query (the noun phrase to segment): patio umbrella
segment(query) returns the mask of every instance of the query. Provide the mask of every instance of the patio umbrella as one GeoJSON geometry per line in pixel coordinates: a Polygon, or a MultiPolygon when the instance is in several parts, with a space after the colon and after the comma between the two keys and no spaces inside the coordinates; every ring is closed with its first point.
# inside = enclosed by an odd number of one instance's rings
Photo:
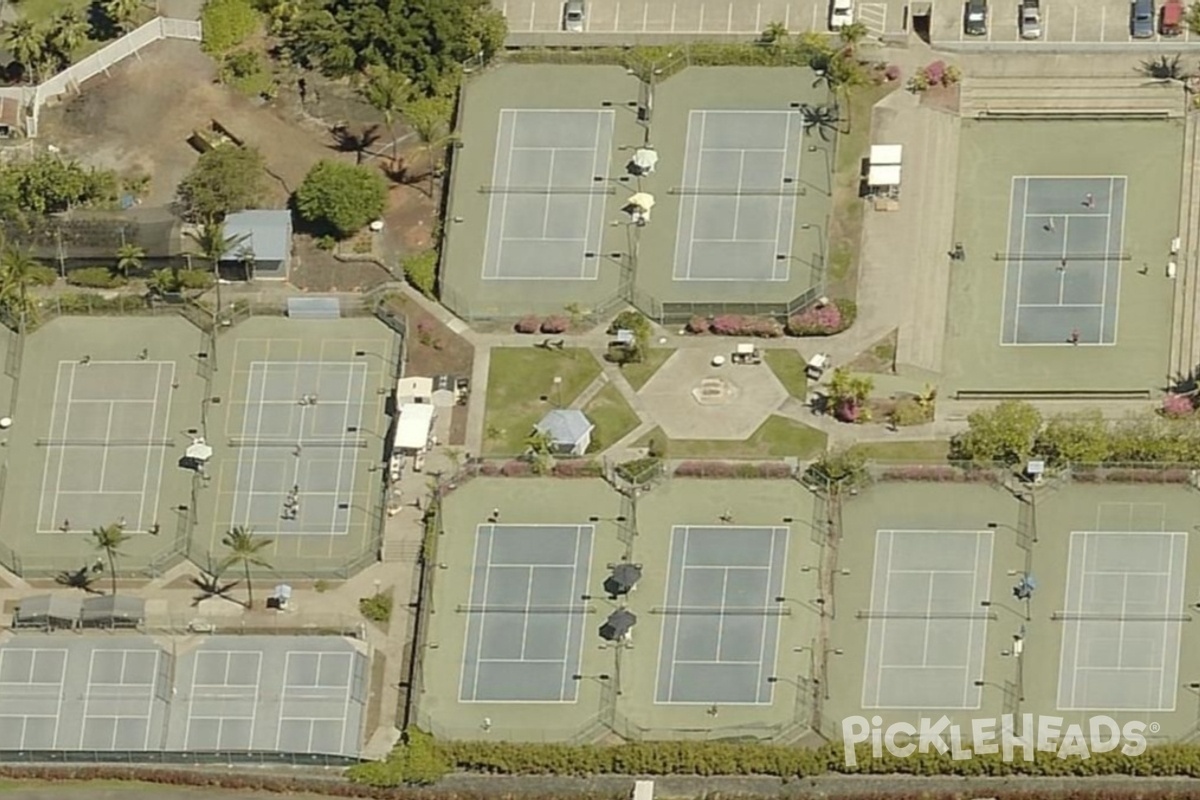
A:
{"type": "Polygon", "coordinates": [[[208,461],[213,455],[213,448],[202,438],[193,440],[190,446],[186,449],[185,454],[186,458],[202,463],[208,461]]]}
{"type": "Polygon", "coordinates": [[[652,173],[656,166],[659,156],[655,150],[646,148],[636,149],[632,162],[635,168],[640,172],[646,174],[652,173]]]}
{"type": "Polygon", "coordinates": [[[611,575],[604,581],[604,587],[607,593],[612,596],[626,595],[633,590],[642,575],[642,567],[628,563],[623,563],[615,566],[611,575]]]}
{"type": "Polygon", "coordinates": [[[628,206],[639,208],[649,212],[654,206],[656,201],[652,194],[640,192],[632,195],[628,201],[628,206]]]}
{"type": "Polygon", "coordinates": [[[608,641],[617,641],[628,637],[630,631],[637,621],[636,615],[626,609],[619,609],[611,614],[605,622],[600,626],[599,633],[602,638],[608,641]]]}

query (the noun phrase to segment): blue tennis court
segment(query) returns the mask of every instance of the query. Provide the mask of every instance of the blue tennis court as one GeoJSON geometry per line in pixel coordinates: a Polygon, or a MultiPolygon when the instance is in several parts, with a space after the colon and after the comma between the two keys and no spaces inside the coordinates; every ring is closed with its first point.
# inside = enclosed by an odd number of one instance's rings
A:
{"type": "Polygon", "coordinates": [[[1111,345],[1116,343],[1121,266],[1129,257],[1123,251],[1127,178],[1119,176],[1083,177],[1022,177],[1012,179],[1007,251],[996,255],[1005,265],[1001,343],[1005,345],[1111,345]]]}
{"type": "Polygon", "coordinates": [[[587,593],[594,532],[591,525],[487,525],[478,526],[469,604],[455,610],[469,615],[460,692],[461,702],[524,702],[573,703],[577,700],[578,683],[573,676],[579,673],[584,625],[592,608],[582,599],[587,593]]]}
{"type": "Polygon", "coordinates": [[[777,600],[783,593],[789,529],[768,527],[699,527],[677,526],[672,529],[665,607],[655,610],[665,616],[658,665],[656,703],[682,703],[771,704],[773,685],[767,679],[774,674],[781,618],[786,611],[777,600]]]}

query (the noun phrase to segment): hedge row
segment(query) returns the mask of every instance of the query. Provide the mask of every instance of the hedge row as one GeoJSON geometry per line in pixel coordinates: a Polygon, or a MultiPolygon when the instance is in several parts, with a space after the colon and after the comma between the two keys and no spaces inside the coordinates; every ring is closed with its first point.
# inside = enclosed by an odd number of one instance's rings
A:
{"type": "Polygon", "coordinates": [[[673,474],[678,477],[732,479],[741,478],[748,479],[763,478],[772,479],[793,477],[793,470],[788,464],[781,462],[759,462],[755,463],[714,461],[684,461],[677,466],[673,474]]]}
{"type": "MultiPolygon", "coordinates": [[[[594,478],[603,477],[604,469],[601,463],[591,459],[581,458],[577,459],[560,459],[555,461],[548,475],[563,478],[594,478]]],[[[515,459],[502,463],[487,461],[480,464],[477,470],[478,475],[492,477],[521,477],[546,476],[537,472],[534,464],[526,460],[515,459]]]]}

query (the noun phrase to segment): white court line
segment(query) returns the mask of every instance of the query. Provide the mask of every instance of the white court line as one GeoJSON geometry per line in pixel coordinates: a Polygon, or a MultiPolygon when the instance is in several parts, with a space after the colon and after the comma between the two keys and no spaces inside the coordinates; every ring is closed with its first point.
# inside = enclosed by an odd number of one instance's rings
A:
{"type": "MultiPolygon", "coordinates": [[[[479,603],[481,610],[478,617],[479,631],[478,645],[476,653],[476,658],[482,654],[486,629],[488,587],[492,569],[492,555],[497,531],[495,525],[490,526],[480,526],[489,528],[489,532],[483,581],[482,594],[479,603]]],[[[478,683],[481,671],[477,663],[470,701],[478,701],[478,683]]],[[[472,594],[474,587],[474,576],[472,582],[472,594]]],[[[479,563],[476,559],[475,566],[479,563]]]]}
{"type": "MultiPolygon", "coordinates": [[[[688,253],[684,279],[691,280],[692,267],[694,253],[696,222],[698,214],[699,197],[693,197],[690,203],[691,211],[691,222],[688,243],[688,253]]],[[[699,139],[696,161],[695,185],[698,189],[701,184],[702,169],[703,165],[704,137],[708,111],[692,111],[693,115],[698,114],[700,118],[699,139]]],[[[689,118],[688,135],[688,145],[690,148],[691,123],[689,118]]]]}
{"type": "Polygon", "coordinates": [[[715,657],[720,660],[721,643],[724,635],[724,624],[728,617],[725,611],[727,608],[725,601],[728,596],[728,580],[730,569],[724,569],[722,575],[721,597],[720,610],[716,612],[718,626],[715,647],[715,657]]]}
{"type": "MultiPolygon", "coordinates": [[[[974,562],[975,568],[972,575],[971,596],[972,604],[978,596],[978,584],[979,572],[978,568],[979,558],[979,547],[982,537],[977,535],[974,562]]],[[[969,666],[971,659],[972,646],[974,638],[975,628],[974,620],[970,620],[967,626],[968,630],[965,654],[969,666]]],[[[964,673],[962,702],[964,707],[968,707],[968,696],[973,686],[974,676],[964,673]]],[[[990,570],[990,558],[988,566],[990,570]]],[[[985,678],[981,674],[980,679],[985,678]]],[[[982,695],[981,691],[976,693],[982,695]]],[[[978,707],[978,701],[975,706],[978,707]]]]}
{"type": "MultiPolygon", "coordinates": [[[[144,466],[141,496],[136,521],[141,531],[149,530],[145,517],[146,496],[148,491],[150,477],[150,463],[154,456],[153,449],[148,447],[144,466]]],[[[162,382],[163,362],[158,362],[155,377],[155,389],[154,402],[151,420],[151,431],[158,416],[162,382]]],[[[156,512],[161,491],[162,479],[162,471],[166,455],[161,451],[158,455],[158,480],[155,490],[155,498],[151,508],[156,512]]],[[[162,439],[166,439],[168,434],[170,421],[170,401],[168,400],[162,426],[162,439]]],[[[169,361],[171,365],[168,383],[173,383],[174,375],[174,363],[169,361]]]]}
{"type": "MultiPolygon", "coordinates": [[[[1023,283],[1023,274],[1024,258],[1018,258],[1017,267],[1018,272],[1016,289],[1017,293],[1016,304],[1014,310],[1013,333],[1013,344],[1019,343],[1019,330],[1020,306],[1023,283]]],[[[1030,180],[1025,178],[1024,193],[1022,204],[1022,222],[1020,238],[1019,253],[1025,253],[1026,233],[1026,227],[1024,220],[1029,208],[1028,196],[1029,192],[1030,180]]]]}
{"type": "MultiPolygon", "coordinates": [[[[756,675],[755,697],[757,701],[764,679],[763,671],[766,664],[766,655],[765,651],[767,640],[766,634],[772,618],[768,616],[759,619],[760,626],[760,645],[756,675]]],[[[766,581],[764,585],[763,607],[765,608],[772,599],[772,582],[773,570],[769,569],[766,581]]],[[[773,528],[768,539],[771,566],[775,564],[775,544],[776,538],[779,534],[779,529],[773,528]]],[[[773,700],[774,686],[768,683],[768,702],[773,700]]],[[[776,642],[778,643],[779,628],[783,627],[776,622],[776,642]]],[[[779,596],[785,596],[782,584],[777,591],[779,596]]],[[[774,659],[771,667],[774,673],[774,659]]],[[[776,657],[779,652],[776,648],[776,657]]]]}
{"type": "MultiPolygon", "coordinates": [[[[1079,580],[1081,585],[1077,590],[1076,604],[1074,611],[1079,614],[1083,613],[1084,592],[1083,588],[1086,584],[1088,534],[1082,534],[1082,543],[1079,564],[1079,580]]],[[[1071,662],[1073,668],[1080,663],[1080,651],[1083,625],[1073,625],[1074,643],[1071,662]]],[[[1071,688],[1068,705],[1077,705],[1078,673],[1071,671],[1071,688]]],[[[1066,580],[1066,597],[1070,599],[1072,586],[1075,579],[1074,570],[1068,565],[1066,580]]],[[[1070,553],[1070,545],[1074,544],[1075,538],[1078,534],[1073,532],[1070,537],[1068,551],[1070,553]]],[[[1064,641],[1063,654],[1065,659],[1067,648],[1064,641]]],[[[1059,698],[1059,708],[1064,706],[1063,699],[1059,698]]]]}
{"type": "Polygon", "coordinates": [[[547,173],[546,188],[546,194],[543,199],[544,203],[542,234],[544,236],[548,229],[548,224],[551,202],[554,177],[554,168],[556,157],[556,149],[550,147],[549,152],[549,161],[547,173]]]}
{"type": "MultiPolygon", "coordinates": [[[[567,693],[567,669],[572,641],[577,637],[575,620],[573,615],[568,617],[563,658],[563,667],[562,684],[560,688],[560,701],[565,701],[567,693]]],[[[580,546],[582,542],[582,526],[576,526],[576,538],[570,597],[568,604],[573,605],[580,594],[578,587],[580,546]]],[[[572,702],[578,700],[578,690],[577,685],[572,678],[571,686],[574,691],[572,702]]],[[[587,565],[590,567],[590,557],[587,565]]]]}
{"type": "MultiPolygon", "coordinates": [[[[70,363],[70,378],[68,383],[63,420],[63,439],[67,438],[69,431],[69,422],[74,383],[76,363],[60,361],[59,366],[60,375],[64,364],[70,363]]],[[[64,466],[67,460],[65,451],[59,453],[59,461],[55,489],[55,499],[53,507],[53,514],[51,520],[51,526],[58,521],[58,496],[61,489],[64,466]]],[[[59,403],[58,383],[56,378],[55,403],[59,403]]]]}
{"type": "MultiPolygon", "coordinates": [[[[668,686],[667,701],[670,702],[674,697],[674,681],[676,677],[676,659],[679,645],[680,631],[683,626],[681,619],[676,618],[672,647],[672,661],[668,686]]],[[[688,555],[691,527],[686,525],[683,529],[683,553],[681,559],[681,565],[688,563],[688,555]]],[[[682,604],[687,577],[686,572],[680,569],[676,600],[678,604],[682,604]]]]}
{"type": "Polygon", "coordinates": [[[890,574],[894,575],[907,574],[951,575],[973,575],[977,574],[977,570],[970,570],[964,569],[960,570],[946,569],[939,569],[935,570],[925,569],[911,569],[906,568],[892,570],[890,574]]]}
{"type": "Polygon", "coordinates": [[[508,237],[505,241],[512,242],[537,242],[541,243],[545,242],[556,243],[575,243],[582,242],[586,243],[587,238],[571,237],[550,237],[543,236],[539,237],[508,237]]]}
{"type": "Polygon", "coordinates": [[[1064,219],[1063,224],[1063,239],[1061,256],[1062,260],[1061,268],[1059,271],[1059,284],[1060,282],[1058,303],[1060,306],[1064,304],[1065,296],[1065,288],[1066,266],[1068,262],[1069,228],[1069,220],[1064,219]]]}
{"type": "MultiPolygon", "coordinates": [[[[593,210],[595,195],[590,193],[587,196],[587,207],[584,232],[584,248],[580,255],[580,269],[578,277],[583,279],[587,271],[587,246],[593,222],[593,210]]],[[[591,173],[588,177],[589,181],[597,175],[597,160],[599,155],[600,123],[598,118],[594,131],[592,151],[591,173]]],[[[596,258],[600,258],[598,252],[596,258]]],[[[547,233],[544,228],[543,234],[547,233]]],[[[611,142],[609,148],[611,151],[611,142]]]]}
{"type": "MultiPolygon", "coordinates": [[[[1109,221],[1111,225],[1113,199],[1115,191],[1116,181],[1120,181],[1122,202],[1120,236],[1116,252],[1120,253],[1123,246],[1126,220],[1127,196],[1126,192],[1127,186],[1127,179],[1122,176],[1113,176],[1110,180],[1109,221]]],[[[1121,271],[1119,263],[1112,266],[1116,272],[1117,284],[1115,292],[1117,298],[1114,302],[1113,329],[1111,333],[1112,344],[1117,343],[1117,332],[1120,308],[1120,300],[1121,271]]],[[[1104,286],[1107,293],[1107,279],[1104,286]]]]}
{"type": "MultiPolygon", "coordinates": [[[[346,448],[344,443],[338,447],[338,464],[335,485],[336,490],[343,490],[343,474],[345,463],[346,448]]],[[[342,433],[346,432],[350,427],[350,405],[348,401],[343,412],[342,433]]],[[[338,508],[335,504],[330,514],[330,535],[337,533],[336,522],[338,508]]],[[[354,376],[354,372],[346,372],[345,394],[348,399],[353,393],[351,382],[354,376]]],[[[343,535],[349,532],[350,509],[347,509],[345,525],[343,535]]],[[[353,469],[351,475],[351,484],[346,502],[350,502],[353,495],[353,469]]],[[[361,403],[359,407],[360,415],[359,423],[356,427],[361,430],[361,403]]],[[[351,450],[351,457],[352,463],[356,460],[351,450]]],[[[321,374],[318,372],[318,383],[320,380],[321,374]]],[[[365,375],[360,377],[365,379],[365,375]]]]}
{"type": "MultiPolygon", "coordinates": [[[[504,140],[504,123],[506,119],[510,120],[509,129],[508,150],[503,154],[507,159],[504,175],[504,186],[510,185],[513,156],[512,149],[515,143],[517,109],[501,109],[495,151],[493,162],[493,182],[498,171],[502,152],[501,144],[504,140]]],[[[485,242],[491,242],[491,227],[495,209],[491,202],[499,199],[499,234],[495,242],[496,249],[494,267],[495,275],[488,276],[487,260],[485,255],[483,267],[483,278],[499,278],[509,199],[509,195],[504,194],[489,201],[488,218],[486,225],[485,242]]]]}
{"type": "Polygon", "coordinates": [[[1103,304],[1085,303],[1071,303],[1069,304],[1060,302],[1058,303],[1022,303],[1018,306],[1025,309],[1034,308],[1098,308],[1103,307],[1103,304]]]}
{"type": "Polygon", "coordinates": [[[480,663],[510,663],[533,664],[565,664],[569,659],[560,659],[540,658],[536,659],[526,658],[481,658],[476,660],[480,663]]]}
{"type": "Polygon", "coordinates": [[[742,660],[736,659],[718,659],[678,659],[673,662],[677,665],[709,665],[718,664],[748,666],[761,665],[761,661],[753,659],[742,660]]]}
{"type": "Polygon", "coordinates": [[[694,571],[713,570],[722,571],[732,569],[747,570],[770,571],[773,567],[770,565],[738,565],[726,566],[697,564],[699,565],[684,565],[683,569],[687,571],[694,571]]]}
{"type": "MultiPolygon", "coordinates": [[[[788,149],[786,146],[783,148],[737,147],[718,147],[706,146],[701,148],[701,154],[706,153],[736,153],[744,155],[746,153],[781,153],[786,156],[788,149]]],[[[791,112],[775,111],[764,112],[774,115],[785,114],[790,118],[792,114],[791,112]]],[[[749,114],[749,111],[743,112],[738,111],[737,114],[749,114]]],[[[705,113],[721,113],[715,111],[711,112],[707,111],[705,113]]]]}
{"type": "MultiPolygon", "coordinates": [[[[771,239],[745,239],[735,236],[731,237],[709,238],[693,238],[693,243],[728,243],[732,242],[753,243],[765,243],[776,244],[779,238],[771,239]]],[[[736,204],[734,221],[736,225],[741,203],[739,200],[736,204]]]]}
{"type": "Polygon", "coordinates": [[[594,150],[594,147],[559,146],[560,145],[548,146],[523,146],[513,145],[508,149],[512,152],[547,152],[552,155],[557,151],[580,152],[590,152],[594,150]]]}
{"type": "MultiPolygon", "coordinates": [[[[803,125],[798,114],[789,114],[786,119],[784,147],[780,173],[780,186],[784,186],[787,175],[787,150],[793,140],[792,127],[794,121],[799,120],[802,128],[795,138],[797,143],[794,167],[795,180],[800,181],[803,155],[803,125]]],[[[791,257],[793,251],[798,201],[795,197],[786,197],[782,195],[777,199],[775,244],[778,253],[782,221],[785,216],[784,208],[785,200],[791,204],[786,216],[789,221],[789,232],[786,241],[786,249],[782,253],[791,257]]],[[[789,258],[782,263],[784,267],[782,280],[786,281],[790,279],[791,262],[789,258]]],[[[779,280],[777,273],[778,265],[772,264],[772,280],[779,280]]]]}
{"type": "MultiPolygon", "coordinates": [[[[1001,346],[1005,345],[1007,329],[1006,316],[1008,307],[1009,279],[1009,271],[1012,265],[1010,261],[1006,261],[1002,293],[1001,334],[1001,346]]],[[[1015,211],[1015,200],[1017,181],[1021,179],[1015,176],[1011,179],[1010,190],[1010,204],[1006,229],[1005,250],[1010,251],[1012,244],[1013,218],[1015,211]]],[[[1015,303],[1020,304],[1020,286],[1017,282],[1015,303]]],[[[1012,339],[1014,345],[1016,342],[1016,325],[1014,316],[1012,339]]],[[[1024,220],[1027,209],[1022,209],[1022,230],[1024,227],[1024,220]]]]}

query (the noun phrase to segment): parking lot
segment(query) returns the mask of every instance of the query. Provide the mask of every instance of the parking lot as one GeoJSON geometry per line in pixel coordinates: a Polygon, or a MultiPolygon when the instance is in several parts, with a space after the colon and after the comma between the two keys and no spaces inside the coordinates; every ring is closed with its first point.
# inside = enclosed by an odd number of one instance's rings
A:
{"type": "MultiPolygon", "coordinates": [[[[823,0],[731,0],[587,0],[584,34],[728,34],[748,36],[757,35],[773,22],[781,22],[793,33],[828,30],[829,4],[823,0]]],[[[514,33],[550,33],[562,30],[563,3],[558,0],[495,0],[509,21],[509,30],[514,33]]],[[[902,30],[905,3],[901,0],[856,3],[856,15],[875,36],[902,30]]]]}
{"type": "MultiPolygon", "coordinates": [[[[1161,36],[1157,31],[1151,39],[1134,39],[1130,34],[1130,3],[1126,0],[1041,0],[1042,36],[1036,40],[1021,40],[1018,26],[1020,6],[1018,0],[993,1],[989,5],[988,33],[984,36],[965,36],[964,31],[964,3],[934,3],[931,25],[931,38],[935,44],[963,45],[984,48],[994,44],[1017,43],[1032,50],[1039,48],[1051,49],[1061,45],[1084,46],[1091,44],[1120,45],[1167,49],[1200,43],[1200,36],[1186,31],[1176,36],[1161,36]]],[[[1156,10],[1161,9],[1161,3],[1156,2],[1156,10]]]]}

